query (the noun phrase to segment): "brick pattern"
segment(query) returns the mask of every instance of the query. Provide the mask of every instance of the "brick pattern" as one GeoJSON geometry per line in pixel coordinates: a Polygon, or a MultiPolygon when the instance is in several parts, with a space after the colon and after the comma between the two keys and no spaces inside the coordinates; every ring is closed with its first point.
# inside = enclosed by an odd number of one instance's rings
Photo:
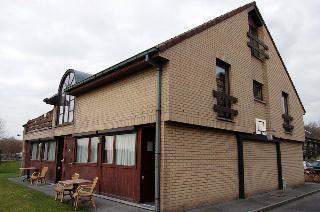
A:
{"type": "Polygon", "coordinates": [[[46,129],[42,130],[39,130],[27,133],[24,133],[23,139],[25,140],[23,141],[33,140],[43,138],[48,138],[53,136],[53,132],[55,132],[51,129],[46,129]]]}
{"type": "MultiPolygon", "coordinates": [[[[155,122],[156,96],[156,70],[151,68],[137,73],[121,80],[114,82],[82,95],[76,98],[75,117],[75,133],[114,128],[151,123],[155,122]]],[[[163,103],[163,117],[166,114],[168,102],[166,95],[168,93],[166,72],[164,72],[163,85],[163,95],[162,99],[163,103]]]]}
{"type": "Polygon", "coordinates": [[[249,29],[247,12],[244,11],[236,15],[183,41],[161,53],[161,56],[168,58],[170,61],[166,67],[169,71],[169,119],[174,121],[192,124],[251,133],[255,131],[255,118],[267,119],[267,126],[269,131],[274,130],[277,137],[300,141],[304,141],[303,116],[303,109],[278,55],[274,46],[264,27],[259,30],[259,36],[269,47],[268,53],[271,57],[263,63],[259,60],[251,56],[250,48],[247,45],[248,40],[247,33],[249,29]],[[216,119],[216,113],[212,110],[216,100],[212,97],[212,90],[216,90],[215,73],[215,61],[217,57],[231,65],[230,76],[230,94],[239,100],[235,107],[239,114],[235,119],[234,123],[222,121],[216,119]],[[292,135],[284,133],[281,102],[281,91],[289,93],[290,114],[294,119],[293,123],[294,128],[292,135]],[[253,79],[263,83],[265,104],[254,101],[253,92],[253,79]]]}
{"type": "Polygon", "coordinates": [[[245,189],[246,197],[256,193],[264,192],[274,190],[278,188],[278,176],[277,161],[276,148],[275,144],[271,143],[267,143],[256,141],[258,142],[248,141],[243,141],[244,163],[244,167],[245,189]]]}
{"type": "Polygon", "coordinates": [[[238,173],[237,150],[237,143],[234,135],[222,132],[212,129],[206,129],[184,125],[164,124],[163,131],[164,136],[162,140],[161,148],[162,152],[161,158],[161,207],[163,211],[176,211],[199,206],[204,204],[213,203],[234,199],[238,197],[238,173]]]}
{"type": "Polygon", "coordinates": [[[268,80],[267,93],[269,94],[267,102],[268,106],[268,112],[270,125],[270,129],[275,131],[274,135],[282,138],[291,140],[304,141],[304,128],[303,115],[304,111],[295,92],[293,87],[280,59],[277,54],[275,47],[272,43],[271,38],[268,36],[265,28],[263,28],[264,32],[264,41],[269,48],[268,52],[270,59],[266,61],[264,65],[265,71],[266,76],[268,80]],[[289,97],[289,114],[294,118],[292,123],[294,127],[292,134],[285,133],[282,124],[283,124],[282,113],[282,100],[281,102],[282,91],[288,93],[289,97]]]}
{"type": "Polygon", "coordinates": [[[303,161],[302,143],[284,141],[282,142],[281,143],[281,154],[282,164],[283,178],[285,178],[288,187],[289,186],[294,186],[299,185],[304,183],[304,174],[302,161],[303,161]]]}

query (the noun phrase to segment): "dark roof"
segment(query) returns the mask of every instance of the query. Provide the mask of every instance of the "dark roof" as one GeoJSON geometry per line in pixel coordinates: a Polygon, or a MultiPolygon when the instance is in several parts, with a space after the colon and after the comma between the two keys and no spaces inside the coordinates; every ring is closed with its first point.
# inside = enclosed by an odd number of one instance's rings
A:
{"type": "Polygon", "coordinates": [[[161,43],[134,56],[115,65],[96,74],[91,77],[84,80],[68,88],[66,92],[71,92],[76,89],[104,76],[115,72],[126,66],[130,65],[134,62],[136,62],[144,58],[148,54],[157,54],[195,35],[237,14],[241,12],[246,10],[251,11],[255,10],[257,15],[260,19],[264,25],[269,35],[279,57],[283,66],[296,93],[299,101],[303,109],[304,113],[306,112],[298,93],[288,72],[283,60],[267,27],[256,5],[256,2],[252,2],[231,11],[214,19],[209,21],[194,28],[161,43]]]}
{"type": "Polygon", "coordinates": [[[62,83],[63,83],[66,76],[70,73],[74,73],[75,79],[75,84],[80,83],[91,76],[92,76],[91,74],[80,71],[79,71],[72,69],[68,69],[64,74],[62,78],[61,79],[58,91],[58,93],[57,93],[50,97],[43,100],[46,104],[50,104],[53,105],[57,104],[58,100],[58,94],[62,83]]]}
{"type": "Polygon", "coordinates": [[[67,70],[70,71],[72,71],[75,75],[75,79],[77,84],[78,83],[85,80],[86,79],[92,76],[93,75],[85,72],[84,72],[72,69],[67,70]]]}
{"type": "Polygon", "coordinates": [[[147,54],[154,55],[158,53],[159,52],[158,48],[154,47],[151,48],[146,50],[140,53],[121,62],[93,75],[92,75],[70,87],[69,87],[65,90],[68,92],[70,92],[86,84],[96,80],[106,75],[108,75],[117,71],[124,67],[128,66],[138,61],[143,60],[147,54]]]}

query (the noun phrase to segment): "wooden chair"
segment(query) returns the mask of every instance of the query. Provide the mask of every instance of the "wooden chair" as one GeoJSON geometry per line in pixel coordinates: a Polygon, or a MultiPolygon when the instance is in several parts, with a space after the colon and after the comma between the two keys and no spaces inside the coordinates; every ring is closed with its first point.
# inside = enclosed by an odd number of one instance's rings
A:
{"type": "Polygon", "coordinates": [[[93,184],[84,184],[79,186],[74,194],[73,193],[74,202],[73,204],[75,208],[75,210],[77,209],[82,199],[83,200],[91,202],[92,206],[96,209],[96,207],[95,203],[93,199],[93,192],[96,186],[98,179],[98,177],[95,177],[92,183],[93,184]]]}
{"type": "MultiPolygon", "coordinates": [[[[65,195],[69,195],[70,197],[71,198],[72,198],[73,192],[73,185],[67,185],[60,182],[62,181],[59,181],[56,186],[55,188],[56,196],[55,194],[55,199],[56,201],[59,197],[60,195],[60,201],[63,202],[63,199],[65,195]],[[69,193],[64,193],[67,192],[69,193]]],[[[71,180],[75,180],[79,179],[79,175],[78,173],[74,173],[71,178],[73,179],[71,180]]]]}
{"type": "Polygon", "coordinates": [[[46,178],[48,171],[48,167],[43,167],[41,171],[42,172],[34,172],[32,175],[30,179],[31,185],[33,185],[35,180],[36,184],[37,186],[40,181],[40,183],[44,183],[46,182],[46,178]]]}

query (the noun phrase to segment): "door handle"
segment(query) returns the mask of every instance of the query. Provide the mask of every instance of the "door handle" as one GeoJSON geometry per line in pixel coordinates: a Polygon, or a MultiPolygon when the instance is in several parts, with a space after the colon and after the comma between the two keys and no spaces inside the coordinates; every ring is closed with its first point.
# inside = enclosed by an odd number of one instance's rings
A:
{"type": "Polygon", "coordinates": [[[144,176],[142,176],[141,179],[144,180],[144,176]]]}

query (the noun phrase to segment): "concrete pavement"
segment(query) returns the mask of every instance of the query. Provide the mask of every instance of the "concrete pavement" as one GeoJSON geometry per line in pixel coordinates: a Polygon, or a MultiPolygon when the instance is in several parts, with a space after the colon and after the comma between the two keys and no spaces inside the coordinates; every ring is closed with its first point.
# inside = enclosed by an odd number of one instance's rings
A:
{"type": "Polygon", "coordinates": [[[278,190],[266,193],[255,195],[246,199],[239,199],[232,201],[224,203],[202,207],[194,209],[188,210],[190,212],[219,212],[224,211],[228,212],[228,211],[232,212],[235,211],[239,212],[256,211],[266,211],[278,207],[287,203],[319,191],[320,191],[320,184],[314,183],[305,183],[305,185],[293,188],[289,188],[285,190],[278,190]]]}
{"type": "Polygon", "coordinates": [[[313,194],[300,199],[289,203],[285,205],[279,207],[269,211],[276,212],[308,212],[312,211],[317,212],[315,211],[320,211],[320,192],[313,194]]]}

